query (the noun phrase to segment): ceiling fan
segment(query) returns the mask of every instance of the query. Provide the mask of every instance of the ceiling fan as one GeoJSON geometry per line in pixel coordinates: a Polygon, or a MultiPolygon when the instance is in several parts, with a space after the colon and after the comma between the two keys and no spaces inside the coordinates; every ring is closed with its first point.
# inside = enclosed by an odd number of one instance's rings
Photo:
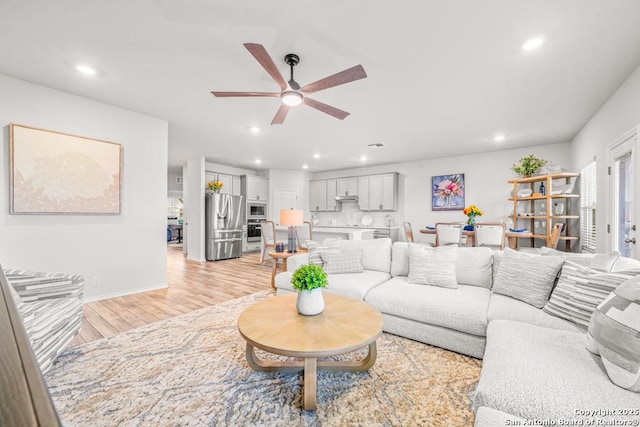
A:
{"type": "Polygon", "coordinates": [[[262,45],[253,43],[244,43],[244,45],[279,86],[282,92],[220,92],[216,91],[210,92],[217,97],[281,97],[282,103],[271,123],[272,125],[283,123],[290,108],[302,103],[341,120],[347,117],[350,113],[310,98],[306,95],[367,77],[361,64],[301,87],[293,78],[293,69],[299,62],[299,57],[293,53],[285,55],[285,61],[291,70],[291,79],[287,82],[278,70],[270,55],[262,45]]]}

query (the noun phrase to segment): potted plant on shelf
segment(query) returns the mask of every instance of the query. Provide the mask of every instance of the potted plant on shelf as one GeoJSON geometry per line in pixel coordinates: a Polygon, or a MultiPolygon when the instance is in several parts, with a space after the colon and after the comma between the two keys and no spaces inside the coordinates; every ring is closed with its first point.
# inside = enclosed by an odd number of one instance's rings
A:
{"type": "Polygon", "coordinates": [[[529,177],[536,173],[540,168],[548,163],[548,160],[541,159],[532,154],[524,157],[512,166],[512,170],[523,178],[529,177]]]}
{"type": "Polygon", "coordinates": [[[321,288],[327,286],[327,276],[323,269],[317,265],[311,264],[301,266],[293,273],[291,281],[293,287],[298,293],[297,302],[296,306],[299,313],[308,316],[320,314],[324,309],[324,300],[321,288]]]}

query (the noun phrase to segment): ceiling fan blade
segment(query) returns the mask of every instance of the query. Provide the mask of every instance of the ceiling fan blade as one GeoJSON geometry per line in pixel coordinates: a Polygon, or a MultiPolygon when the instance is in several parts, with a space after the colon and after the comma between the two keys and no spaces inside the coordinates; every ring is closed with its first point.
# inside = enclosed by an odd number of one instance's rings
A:
{"type": "Polygon", "coordinates": [[[259,92],[227,92],[211,91],[212,94],[217,97],[279,97],[281,93],[259,92]]]}
{"type": "Polygon", "coordinates": [[[273,61],[271,57],[263,46],[259,44],[251,43],[244,43],[244,45],[255,58],[279,86],[283,91],[287,89],[287,83],[281,74],[273,61]]]}
{"type": "Polygon", "coordinates": [[[278,124],[283,124],[284,121],[289,111],[290,107],[283,103],[282,103],[271,123],[271,125],[278,124]]]}
{"type": "Polygon", "coordinates": [[[315,100],[307,97],[305,97],[303,101],[306,105],[332,116],[341,120],[345,119],[350,113],[324,103],[315,100]]]}
{"type": "Polygon", "coordinates": [[[299,90],[304,93],[312,93],[347,83],[367,77],[365,70],[360,64],[351,68],[335,74],[304,86],[299,90]]]}

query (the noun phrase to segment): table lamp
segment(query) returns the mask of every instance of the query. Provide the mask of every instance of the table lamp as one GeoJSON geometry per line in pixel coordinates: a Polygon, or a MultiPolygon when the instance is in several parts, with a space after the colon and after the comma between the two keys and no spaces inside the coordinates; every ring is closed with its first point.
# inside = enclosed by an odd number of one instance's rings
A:
{"type": "Polygon", "coordinates": [[[288,233],[288,252],[293,253],[297,252],[296,247],[296,236],[295,227],[299,225],[303,225],[303,210],[298,210],[291,209],[287,210],[281,210],[280,215],[280,225],[289,226],[288,233]]]}

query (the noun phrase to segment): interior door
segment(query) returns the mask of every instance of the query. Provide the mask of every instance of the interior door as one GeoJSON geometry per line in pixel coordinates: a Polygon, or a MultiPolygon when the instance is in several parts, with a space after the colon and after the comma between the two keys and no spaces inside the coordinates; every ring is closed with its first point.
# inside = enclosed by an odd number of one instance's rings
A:
{"type": "Polygon", "coordinates": [[[610,189],[611,201],[609,218],[610,242],[611,249],[618,251],[624,256],[638,259],[640,255],[636,242],[636,231],[640,209],[634,205],[633,193],[640,188],[638,180],[640,168],[638,166],[638,126],[629,132],[609,147],[609,161],[610,189]]]}
{"type": "Polygon", "coordinates": [[[283,210],[298,209],[298,189],[274,189],[274,194],[274,222],[279,225],[280,217],[280,211],[283,210]]]}

